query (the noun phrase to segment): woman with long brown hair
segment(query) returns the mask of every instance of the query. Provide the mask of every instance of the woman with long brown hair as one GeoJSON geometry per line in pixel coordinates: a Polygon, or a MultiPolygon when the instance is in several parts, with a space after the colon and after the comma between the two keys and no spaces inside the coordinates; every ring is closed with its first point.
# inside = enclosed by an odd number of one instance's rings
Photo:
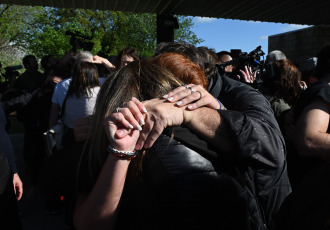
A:
{"type": "Polygon", "coordinates": [[[276,118],[279,119],[281,115],[284,111],[289,109],[295,105],[298,100],[300,95],[302,91],[301,82],[301,74],[298,68],[288,59],[284,59],[273,62],[271,68],[267,72],[267,76],[265,77],[263,85],[260,90],[266,97],[270,102],[276,118]]]}
{"type": "Polygon", "coordinates": [[[65,136],[63,138],[63,144],[70,144],[74,141],[73,130],[75,121],[80,118],[91,115],[93,113],[97,95],[100,89],[100,85],[98,72],[96,67],[93,63],[87,62],[78,62],[73,66],[72,80],[69,87],[67,92],[65,105],[63,105],[63,110],[64,110],[62,119],[64,124],[68,129],[65,136]]]}
{"type": "Polygon", "coordinates": [[[269,101],[274,112],[275,117],[281,129],[281,131],[287,143],[288,150],[290,149],[290,145],[292,141],[294,128],[293,121],[293,108],[297,102],[303,89],[301,78],[301,73],[299,69],[288,59],[282,60],[277,60],[268,65],[267,74],[261,87],[260,91],[269,101]]]}
{"type": "MultiPolygon", "coordinates": [[[[129,164],[132,171],[128,176],[137,174],[141,165],[144,154],[142,153],[138,155],[137,159],[124,161],[118,157],[105,151],[109,141],[106,135],[109,135],[104,128],[104,121],[108,118],[107,125],[116,127],[113,122],[112,118],[108,119],[109,115],[115,113],[116,119],[121,115],[114,110],[125,102],[130,100],[134,96],[142,100],[150,99],[155,97],[159,97],[173,88],[182,84],[169,72],[158,66],[145,61],[131,63],[126,67],[121,69],[105,82],[100,92],[97,103],[94,118],[95,122],[92,133],[86,146],[85,157],[89,163],[87,164],[90,171],[87,175],[90,179],[91,183],[89,189],[81,188],[82,183],[78,183],[80,194],[76,208],[74,221],[78,229],[82,228],[81,222],[85,227],[86,213],[89,219],[94,219],[94,227],[106,225],[111,228],[112,218],[102,221],[102,213],[105,211],[109,216],[116,214],[117,207],[121,194],[129,164]],[[102,203],[106,202],[108,194],[112,197],[117,198],[114,203],[107,205],[112,210],[97,211],[100,222],[89,216],[89,212],[84,207],[91,205],[97,207],[102,205],[102,209],[106,207],[94,199],[102,199],[102,203]],[[116,186],[106,183],[111,181],[111,177],[116,186]],[[85,198],[83,203],[79,201],[81,197],[85,198]],[[120,176],[115,175],[118,168],[120,176]],[[100,180],[102,180],[102,186],[98,186],[100,180]],[[82,192],[91,192],[88,196],[82,192]],[[116,192],[111,196],[113,190],[116,192]],[[109,170],[109,173],[103,173],[109,170]],[[116,168],[112,168],[115,164],[116,168]]],[[[143,123],[139,124],[126,124],[127,129],[135,127],[132,131],[131,136],[133,140],[138,137],[138,131],[143,123]]],[[[110,143],[113,148],[130,151],[134,149],[134,142],[132,146],[125,146],[128,140],[122,140],[125,144],[121,146],[114,142],[110,143]]],[[[80,166],[80,176],[78,180],[86,181],[86,178],[81,177],[84,168],[80,166]]],[[[109,137],[113,137],[112,132],[109,137]]]]}

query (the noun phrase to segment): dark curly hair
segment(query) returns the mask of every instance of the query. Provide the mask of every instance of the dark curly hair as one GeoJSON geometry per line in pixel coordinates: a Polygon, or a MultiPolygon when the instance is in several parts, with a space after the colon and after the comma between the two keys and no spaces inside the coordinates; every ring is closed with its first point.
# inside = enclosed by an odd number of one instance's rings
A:
{"type": "Polygon", "coordinates": [[[301,77],[301,73],[297,67],[288,59],[280,60],[273,62],[273,69],[274,73],[272,77],[266,79],[265,82],[273,92],[276,98],[278,99],[282,98],[291,106],[295,105],[300,96],[302,89],[300,85],[301,77]]]}

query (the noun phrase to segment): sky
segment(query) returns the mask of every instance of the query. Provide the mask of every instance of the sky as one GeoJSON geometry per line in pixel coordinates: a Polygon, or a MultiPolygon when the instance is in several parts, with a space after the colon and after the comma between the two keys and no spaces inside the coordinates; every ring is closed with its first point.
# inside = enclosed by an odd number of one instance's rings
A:
{"type": "Polygon", "coordinates": [[[215,49],[216,53],[224,50],[229,51],[232,49],[240,49],[244,52],[249,53],[260,45],[262,50],[267,54],[268,52],[268,36],[282,33],[304,28],[308,25],[300,25],[277,23],[258,22],[226,19],[221,19],[201,17],[193,17],[194,26],[192,30],[198,37],[204,39],[203,43],[198,44],[198,46],[204,46],[215,49]]]}

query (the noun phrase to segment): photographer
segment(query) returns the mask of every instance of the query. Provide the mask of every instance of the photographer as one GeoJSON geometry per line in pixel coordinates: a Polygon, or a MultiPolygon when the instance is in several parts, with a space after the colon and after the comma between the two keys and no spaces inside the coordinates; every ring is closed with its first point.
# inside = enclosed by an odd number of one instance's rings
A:
{"type": "Polygon", "coordinates": [[[261,46],[258,46],[257,48],[249,53],[238,51],[236,56],[233,54],[234,59],[220,64],[218,65],[219,73],[223,76],[227,76],[233,79],[246,83],[255,88],[259,88],[261,84],[262,80],[261,78],[264,70],[264,66],[260,59],[265,53],[261,50],[261,46]],[[232,66],[232,71],[228,71],[228,67],[232,66]]]}
{"type": "MultiPolygon", "coordinates": [[[[221,51],[217,53],[218,61],[219,64],[223,64],[233,60],[233,59],[230,52],[226,51],[221,51]]],[[[231,73],[233,70],[233,65],[227,65],[224,67],[224,71],[227,73],[231,73]]]]}

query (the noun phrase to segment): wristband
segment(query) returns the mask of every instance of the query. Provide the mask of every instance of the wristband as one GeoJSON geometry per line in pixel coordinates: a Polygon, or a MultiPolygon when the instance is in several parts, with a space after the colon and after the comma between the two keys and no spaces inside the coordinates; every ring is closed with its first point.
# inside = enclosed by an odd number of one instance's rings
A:
{"type": "Polygon", "coordinates": [[[220,105],[220,109],[218,110],[222,110],[223,106],[221,102],[216,98],[215,98],[218,102],[220,105]]]}
{"type": "Polygon", "coordinates": [[[122,159],[129,159],[129,160],[134,158],[136,157],[138,153],[137,154],[136,150],[130,151],[124,151],[118,150],[114,148],[109,145],[107,149],[107,151],[113,155],[122,159]]]}

